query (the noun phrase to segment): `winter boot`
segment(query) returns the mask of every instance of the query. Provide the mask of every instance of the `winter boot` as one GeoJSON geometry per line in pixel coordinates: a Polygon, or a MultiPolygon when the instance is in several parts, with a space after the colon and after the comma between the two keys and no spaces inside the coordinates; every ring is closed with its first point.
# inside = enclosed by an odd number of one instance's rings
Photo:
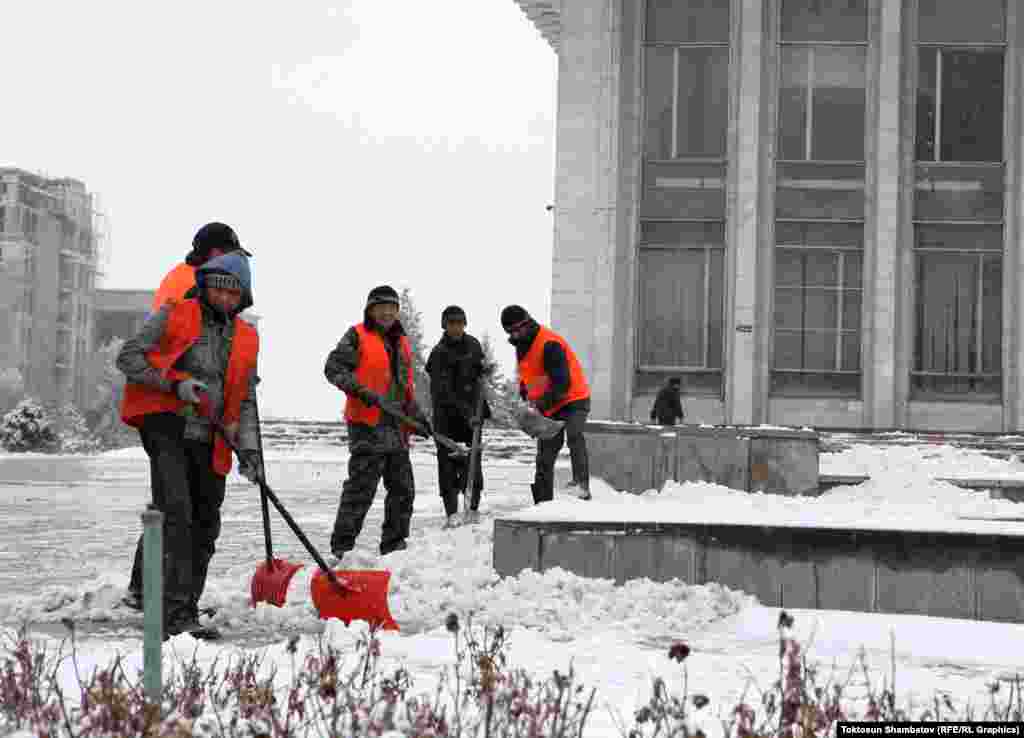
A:
{"type": "Polygon", "coordinates": [[[379,550],[381,556],[397,551],[407,550],[408,546],[407,542],[403,539],[402,539],[386,545],[382,543],[379,550]]]}
{"type": "Polygon", "coordinates": [[[466,525],[474,525],[480,523],[480,514],[478,510],[469,510],[465,512],[464,523],[466,525]]]}
{"type": "Polygon", "coordinates": [[[571,484],[578,488],[577,496],[579,500],[587,501],[592,499],[592,496],[589,490],[589,481],[585,483],[580,483],[575,481],[571,484]]]}
{"type": "Polygon", "coordinates": [[[187,633],[199,640],[221,640],[220,630],[211,625],[203,625],[199,622],[198,613],[187,610],[176,613],[167,619],[164,630],[164,640],[183,633],[187,633]]]}
{"type": "Polygon", "coordinates": [[[457,513],[453,513],[446,518],[442,525],[442,529],[451,529],[456,528],[460,526],[461,522],[457,513]]]}

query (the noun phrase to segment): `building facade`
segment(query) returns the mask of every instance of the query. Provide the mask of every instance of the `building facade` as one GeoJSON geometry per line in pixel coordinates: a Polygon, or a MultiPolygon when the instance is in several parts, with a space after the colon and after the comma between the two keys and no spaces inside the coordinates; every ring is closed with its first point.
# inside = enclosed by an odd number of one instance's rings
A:
{"type": "Polygon", "coordinates": [[[517,0],[559,56],[552,323],[578,350],[591,379],[595,417],[645,420],[657,388],[670,376],[682,377],[689,422],[990,431],[1024,430],[1024,395],[1019,388],[1024,357],[1024,266],[1021,253],[1024,200],[1024,5],[1009,0],[547,0],[517,0]]]}

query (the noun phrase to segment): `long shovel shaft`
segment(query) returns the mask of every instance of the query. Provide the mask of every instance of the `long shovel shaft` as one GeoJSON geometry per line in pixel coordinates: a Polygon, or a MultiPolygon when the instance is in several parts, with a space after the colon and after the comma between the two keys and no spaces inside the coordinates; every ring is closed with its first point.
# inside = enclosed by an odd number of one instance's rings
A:
{"type": "MultiPolygon", "coordinates": [[[[268,499],[266,494],[261,485],[261,509],[265,543],[267,567],[268,571],[274,569],[274,563],[271,528],[270,521],[268,499]]],[[[254,405],[257,427],[258,446],[260,461],[260,474],[263,479],[266,479],[263,451],[262,436],[262,428],[259,415],[258,404],[257,398],[254,397],[254,405]]]]}
{"type": "MultiPolygon", "coordinates": [[[[334,586],[342,592],[352,591],[352,587],[341,581],[328,566],[324,560],[266,482],[261,473],[259,483],[262,495],[272,503],[293,532],[334,586]]],[[[221,424],[211,421],[212,426],[220,434],[227,445],[237,456],[240,452],[236,445],[228,436],[221,424]]]]}
{"type": "Polygon", "coordinates": [[[435,432],[427,434],[425,429],[420,423],[397,408],[388,402],[382,400],[379,407],[385,412],[420,432],[434,439],[437,443],[458,454],[462,455],[466,455],[466,449],[460,444],[445,435],[435,432]]]}

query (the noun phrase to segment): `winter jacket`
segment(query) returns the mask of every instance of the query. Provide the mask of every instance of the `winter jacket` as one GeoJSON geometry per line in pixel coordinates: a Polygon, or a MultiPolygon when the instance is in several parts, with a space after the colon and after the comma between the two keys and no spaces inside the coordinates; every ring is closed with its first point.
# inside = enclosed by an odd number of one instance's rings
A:
{"type": "MultiPolygon", "coordinates": [[[[359,417],[349,417],[348,403],[359,403],[352,408],[367,407],[360,399],[370,388],[360,382],[358,369],[365,354],[360,337],[368,331],[379,337],[379,332],[372,320],[366,312],[362,325],[350,327],[326,359],[324,373],[329,383],[346,393],[346,417],[350,424],[357,424],[373,432],[359,432],[361,450],[373,452],[386,452],[408,447],[407,434],[400,431],[398,420],[382,412],[373,423],[359,417]]],[[[383,391],[377,393],[402,408],[404,412],[414,418],[423,415],[416,401],[410,353],[404,349],[408,344],[404,329],[397,320],[381,341],[387,354],[390,376],[383,391]]]]}
{"type": "Polygon", "coordinates": [[[521,397],[534,403],[544,415],[549,416],[573,403],[589,401],[590,389],[578,358],[565,339],[546,327],[533,323],[529,331],[520,339],[510,341],[516,346],[521,397]]]}
{"type": "Polygon", "coordinates": [[[675,425],[677,420],[682,420],[684,417],[679,388],[666,383],[658,392],[650,413],[650,419],[662,425],[675,425]]]}
{"type": "MultiPolygon", "coordinates": [[[[484,353],[480,343],[473,335],[465,334],[458,340],[452,339],[447,333],[443,333],[441,338],[431,351],[425,369],[430,378],[430,390],[434,417],[438,418],[454,412],[468,419],[474,415],[478,396],[478,380],[483,375],[484,353]]],[[[491,417],[490,409],[485,398],[483,418],[491,417]]]]}
{"type": "MultiPolygon", "coordinates": [[[[197,270],[197,280],[202,280],[204,271],[218,270],[234,274],[241,281],[243,289],[242,301],[231,316],[224,316],[208,304],[200,291],[198,297],[187,300],[168,302],[146,320],[138,335],[123,344],[116,361],[117,368],[125,374],[127,382],[170,393],[174,377],[168,377],[168,370],[155,367],[150,360],[150,352],[158,352],[177,305],[192,304],[197,306],[198,329],[197,334],[169,368],[207,383],[209,401],[214,417],[224,418],[225,383],[235,335],[239,331],[256,333],[254,329],[239,318],[238,313],[253,304],[248,266],[245,256],[233,253],[212,260],[197,270]]],[[[254,367],[248,379],[248,390],[239,403],[239,447],[247,451],[259,448],[255,403],[255,388],[258,381],[254,367]]],[[[209,443],[213,441],[209,421],[195,412],[182,411],[186,416],[185,439],[209,443]]]]}

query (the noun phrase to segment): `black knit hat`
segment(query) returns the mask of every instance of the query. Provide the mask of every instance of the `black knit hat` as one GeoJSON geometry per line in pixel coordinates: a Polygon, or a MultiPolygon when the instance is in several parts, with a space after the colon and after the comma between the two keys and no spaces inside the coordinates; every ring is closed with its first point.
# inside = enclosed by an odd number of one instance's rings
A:
{"type": "Polygon", "coordinates": [[[253,255],[241,246],[237,234],[230,226],[219,222],[211,222],[201,227],[196,233],[192,242],[192,251],[186,259],[190,264],[197,265],[208,258],[211,250],[217,247],[226,253],[238,251],[249,257],[253,255]]]}
{"type": "Polygon", "coordinates": [[[378,304],[393,304],[400,307],[400,299],[398,294],[392,286],[382,285],[372,289],[367,297],[366,309],[378,304]]]}
{"type": "Polygon", "coordinates": [[[460,307],[456,305],[450,305],[442,311],[441,318],[441,327],[445,328],[449,320],[460,320],[467,323],[467,319],[465,311],[460,307]]]}
{"type": "Polygon", "coordinates": [[[517,305],[509,305],[503,309],[500,317],[503,329],[507,331],[511,327],[524,321],[531,318],[529,314],[523,307],[517,305]]]}

